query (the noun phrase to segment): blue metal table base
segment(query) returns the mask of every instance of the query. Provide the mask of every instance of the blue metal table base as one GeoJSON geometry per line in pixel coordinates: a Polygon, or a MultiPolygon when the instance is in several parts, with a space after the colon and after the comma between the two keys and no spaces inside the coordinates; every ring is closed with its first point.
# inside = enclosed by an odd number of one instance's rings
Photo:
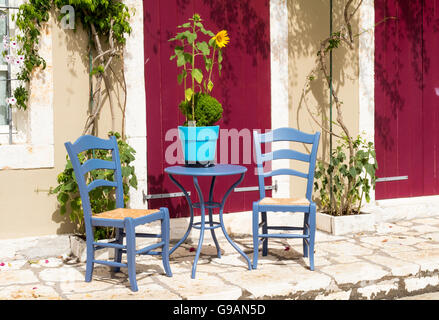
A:
{"type": "Polygon", "coordinates": [[[191,276],[194,280],[196,271],[197,263],[199,258],[204,237],[204,233],[205,229],[211,230],[213,240],[217,249],[218,258],[221,258],[221,252],[219,244],[216,237],[214,229],[221,227],[225,237],[228,241],[246,260],[248,264],[248,269],[252,270],[250,258],[232,241],[225,228],[223,218],[223,211],[226,199],[235,187],[241,183],[244,177],[244,173],[242,173],[240,177],[228,190],[224,196],[221,203],[213,202],[213,192],[216,176],[212,176],[212,178],[209,195],[209,201],[205,202],[199,185],[197,176],[193,176],[193,181],[199,197],[200,203],[192,203],[192,202],[187,192],[181,184],[174,178],[172,174],[168,174],[170,178],[184,194],[189,205],[190,211],[190,219],[188,228],[185,234],[170,251],[170,255],[186,240],[192,228],[200,229],[200,237],[193,264],[191,276]],[[201,208],[201,222],[194,223],[194,208],[201,208]],[[219,208],[219,216],[220,222],[213,221],[213,208],[219,208]],[[208,225],[206,228],[205,213],[205,209],[208,208],[209,218],[208,225]]]}

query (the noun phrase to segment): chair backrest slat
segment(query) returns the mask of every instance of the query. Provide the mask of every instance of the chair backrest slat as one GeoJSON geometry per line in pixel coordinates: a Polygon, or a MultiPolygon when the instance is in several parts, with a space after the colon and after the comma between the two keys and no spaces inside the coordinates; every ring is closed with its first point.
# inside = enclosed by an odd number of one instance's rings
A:
{"type": "Polygon", "coordinates": [[[264,178],[281,175],[291,175],[301,177],[306,179],[308,178],[308,174],[307,173],[303,173],[293,169],[282,168],[284,169],[279,169],[264,173],[264,178]]]}
{"type": "Polygon", "coordinates": [[[84,151],[89,150],[97,149],[106,150],[110,150],[114,149],[114,143],[111,139],[105,140],[94,136],[88,135],[84,135],[77,139],[74,144],[73,143],[71,149],[73,153],[78,154],[84,151]]]}
{"type": "Polygon", "coordinates": [[[308,134],[293,128],[278,128],[264,134],[261,134],[256,131],[253,132],[259,185],[260,197],[265,198],[265,188],[264,179],[270,177],[280,175],[292,175],[307,179],[306,198],[311,201],[317,152],[320,138],[320,132],[316,132],[315,134],[308,134]],[[282,149],[273,151],[268,153],[262,154],[261,149],[261,144],[266,143],[276,142],[279,141],[286,141],[303,143],[312,145],[312,149],[310,154],[305,154],[305,153],[290,149],[282,149]],[[309,163],[308,172],[304,173],[290,168],[283,168],[274,170],[270,172],[264,172],[263,169],[264,162],[269,161],[281,159],[297,160],[309,163]]]}
{"type": "Polygon", "coordinates": [[[89,193],[91,191],[98,187],[106,186],[111,187],[116,187],[118,186],[116,182],[112,181],[111,181],[100,179],[92,181],[90,184],[87,185],[87,189],[89,193]]]}
{"type": "Polygon", "coordinates": [[[81,167],[83,175],[91,171],[101,169],[111,170],[115,170],[116,168],[116,164],[112,161],[103,160],[99,159],[88,159],[81,167]]]}
{"type": "Polygon", "coordinates": [[[268,153],[262,155],[262,162],[264,162],[272,160],[284,159],[297,160],[305,162],[309,162],[311,158],[312,157],[308,154],[304,154],[304,153],[289,149],[283,149],[279,150],[276,150],[272,152],[268,153]]]}
{"type": "Polygon", "coordinates": [[[263,143],[282,141],[300,142],[303,143],[311,144],[314,142],[315,134],[308,134],[293,128],[284,127],[286,128],[279,128],[264,134],[260,134],[260,142],[263,143]]]}

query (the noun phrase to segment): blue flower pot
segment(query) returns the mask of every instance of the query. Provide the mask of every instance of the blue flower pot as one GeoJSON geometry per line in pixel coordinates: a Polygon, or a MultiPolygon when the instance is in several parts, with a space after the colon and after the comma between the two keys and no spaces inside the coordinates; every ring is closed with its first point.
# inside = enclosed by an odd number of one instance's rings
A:
{"type": "Polygon", "coordinates": [[[195,127],[178,126],[180,140],[182,144],[186,166],[195,167],[206,167],[213,166],[214,162],[219,132],[219,126],[195,127]]]}

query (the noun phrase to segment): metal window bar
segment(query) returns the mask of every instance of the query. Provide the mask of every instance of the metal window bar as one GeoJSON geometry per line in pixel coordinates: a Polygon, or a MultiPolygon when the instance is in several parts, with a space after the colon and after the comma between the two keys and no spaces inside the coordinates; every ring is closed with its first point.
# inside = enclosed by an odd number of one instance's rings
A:
{"type": "MultiPolygon", "coordinates": [[[[5,6],[0,6],[0,9],[7,10],[7,14],[1,13],[3,14],[0,14],[5,16],[6,24],[6,37],[10,38],[10,29],[9,10],[15,10],[19,9],[19,7],[11,6],[9,6],[9,0],[5,0],[5,6]]],[[[9,130],[8,132],[9,144],[13,144],[12,137],[13,128],[12,117],[12,109],[10,105],[8,105],[7,110],[7,119],[9,130]]],[[[7,69],[7,75],[6,84],[6,92],[8,97],[10,97],[12,93],[12,89],[11,82],[18,79],[12,79],[11,76],[11,67],[9,63],[8,62],[7,69]]],[[[10,48],[8,48],[8,54],[10,54],[10,48]]]]}

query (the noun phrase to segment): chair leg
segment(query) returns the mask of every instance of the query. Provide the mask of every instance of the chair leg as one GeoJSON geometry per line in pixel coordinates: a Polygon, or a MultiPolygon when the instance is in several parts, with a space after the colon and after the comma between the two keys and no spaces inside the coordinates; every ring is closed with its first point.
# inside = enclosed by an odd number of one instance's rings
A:
{"type": "MultiPolygon", "coordinates": [[[[264,234],[268,234],[267,217],[267,213],[265,212],[261,212],[262,224],[263,222],[262,229],[262,233],[264,234]]],[[[268,254],[268,237],[266,237],[263,240],[262,256],[267,256],[268,254]]]]}
{"type": "Polygon", "coordinates": [[[315,242],[316,222],[316,207],[314,203],[312,206],[311,204],[311,208],[309,216],[309,229],[310,234],[309,239],[309,252],[310,270],[314,272],[314,246],[315,242]]]}
{"type": "MultiPolygon", "coordinates": [[[[303,235],[309,236],[309,213],[305,212],[307,213],[304,213],[303,233],[303,235]]],[[[308,256],[309,247],[308,244],[309,238],[305,239],[304,237],[303,242],[303,255],[306,259],[308,256]]]]}
{"type": "Polygon", "coordinates": [[[86,248],[87,252],[86,253],[87,257],[86,264],[86,270],[85,281],[87,282],[91,282],[92,278],[93,271],[94,265],[94,253],[95,249],[93,244],[94,238],[94,236],[92,228],[90,226],[90,230],[86,230],[86,248]]]}
{"type": "Polygon", "coordinates": [[[161,229],[162,239],[164,242],[164,244],[162,248],[162,262],[167,276],[172,277],[172,273],[169,262],[169,249],[170,231],[169,212],[167,208],[161,208],[160,210],[162,211],[164,216],[163,217],[161,225],[161,229]]]}
{"type": "Polygon", "coordinates": [[[128,274],[131,287],[132,291],[136,292],[138,290],[136,278],[136,253],[135,234],[135,230],[132,218],[125,218],[126,238],[127,256],[127,260],[128,274]]]}
{"type": "MultiPolygon", "coordinates": [[[[123,229],[121,228],[116,228],[116,243],[121,244],[123,244],[123,229]]],[[[122,254],[122,249],[115,249],[115,254],[114,261],[119,263],[121,262],[122,254]]],[[[118,272],[120,271],[120,267],[113,267],[113,272],[118,272]]]]}
{"type": "Polygon", "coordinates": [[[257,268],[258,259],[259,245],[259,218],[258,220],[259,214],[257,206],[258,205],[253,205],[252,223],[253,243],[253,264],[252,268],[255,269],[257,268]]]}

